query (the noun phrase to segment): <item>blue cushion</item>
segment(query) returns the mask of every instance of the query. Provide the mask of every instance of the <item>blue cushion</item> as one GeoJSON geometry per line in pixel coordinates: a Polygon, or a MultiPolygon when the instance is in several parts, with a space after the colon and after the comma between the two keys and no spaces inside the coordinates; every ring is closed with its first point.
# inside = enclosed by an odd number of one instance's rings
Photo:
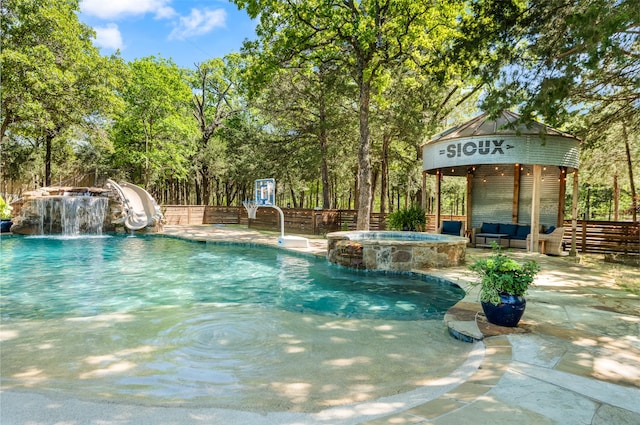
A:
{"type": "Polygon", "coordinates": [[[507,234],[511,237],[515,236],[517,235],[518,225],[516,224],[500,224],[499,229],[499,233],[507,234]]]}
{"type": "Polygon", "coordinates": [[[462,222],[460,221],[443,221],[442,234],[458,235],[459,237],[462,224],[462,222]]]}
{"type": "Polygon", "coordinates": [[[497,223],[483,223],[481,227],[481,233],[488,233],[497,234],[499,229],[499,224],[497,223]]]}
{"type": "Polygon", "coordinates": [[[530,234],[531,228],[531,226],[529,225],[518,225],[518,228],[516,236],[523,239],[526,239],[526,236],[530,234]]]}
{"type": "Polygon", "coordinates": [[[551,234],[556,228],[555,226],[550,226],[546,231],[545,233],[547,234],[551,234]]]}

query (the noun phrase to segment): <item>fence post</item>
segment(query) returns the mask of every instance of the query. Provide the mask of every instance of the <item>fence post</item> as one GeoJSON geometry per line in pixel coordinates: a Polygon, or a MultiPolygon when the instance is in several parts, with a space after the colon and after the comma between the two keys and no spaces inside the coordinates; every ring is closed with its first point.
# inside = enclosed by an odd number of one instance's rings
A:
{"type": "Polygon", "coordinates": [[[318,234],[317,227],[317,218],[318,214],[316,210],[312,210],[312,234],[316,235],[318,234]]]}
{"type": "Polygon", "coordinates": [[[586,248],[587,230],[587,220],[583,220],[582,223],[582,248],[581,250],[583,254],[587,252],[586,248]]]}

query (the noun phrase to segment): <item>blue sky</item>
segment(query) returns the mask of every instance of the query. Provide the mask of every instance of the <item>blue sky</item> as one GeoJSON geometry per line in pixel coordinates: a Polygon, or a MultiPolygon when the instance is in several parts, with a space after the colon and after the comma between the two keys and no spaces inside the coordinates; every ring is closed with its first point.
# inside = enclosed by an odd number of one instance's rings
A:
{"type": "Polygon", "coordinates": [[[95,43],[101,50],[102,54],[109,55],[119,49],[122,57],[128,61],[152,55],[170,58],[181,67],[193,68],[194,64],[215,57],[222,57],[229,53],[239,51],[245,38],[254,39],[256,22],[249,19],[245,11],[239,11],[235,5],[226,0],[81,0],[79,19],[93,28],[97,34],[95,43]]]}

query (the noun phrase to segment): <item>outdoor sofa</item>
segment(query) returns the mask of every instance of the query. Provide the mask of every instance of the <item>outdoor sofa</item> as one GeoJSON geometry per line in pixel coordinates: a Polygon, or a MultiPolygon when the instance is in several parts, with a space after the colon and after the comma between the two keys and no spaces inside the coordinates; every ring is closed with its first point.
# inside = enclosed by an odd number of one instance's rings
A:
{"type": "Polygon", "coordinates": [[[527,238],[531,231],[531,226],[528,224],[504,223],[482,223],[481,227],[472,229],[471,240],[474,247],[483,246],[490,246],[493,241],[506,248],[514,248],[527,249],[527,238]]]}

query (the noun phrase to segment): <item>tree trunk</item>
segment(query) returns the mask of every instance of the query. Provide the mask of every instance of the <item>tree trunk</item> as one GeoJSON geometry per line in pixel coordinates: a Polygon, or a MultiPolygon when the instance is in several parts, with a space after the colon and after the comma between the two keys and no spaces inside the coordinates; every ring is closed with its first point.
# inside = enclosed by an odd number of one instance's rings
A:
{"type": "Polygon", "coordinates": [[[48,130],[45,139],[45,186],[48,187],[51,185],[51,169],[52,143],[53,135],[48,130]]]}
{"type": "Polygon", "coordinates": [[[202,201],[201,196],[201,188],[200,183],[198,179],[197,173],[196,172],[196,176],[194,179],[195,190],[196,200],[196,204],[199,205],[200,205],[202,201]]]}
{"type": "Polygon", "coordinates": [[[360,64],[358,72],[359,100],[359,129],[360,135],[359,139],[358,162],[358,190],[357,194],[358,202],[358,208],[356,230],[368,231],[370,224],[371,202],[372,195],[371,190],[371,168],[370,149],[369,126],[369,117],[370,97],[371,87],[370,80],[364,78],[364,64],[360,64]]]}
{"type": "MultiPolygon", "coordinates": [[[[328,209],[330,205],[330,194],[329,171],[327,161],[328,138],[327,131],[327,124],[325,94],[321,87],[321,93],[319,99],[319,124],[320,126],[319,139],[321,158],[321,170],[322,192],[322,209],[328,209]]],[[[325,78],[321,69],[320,77],[321,81],[325,78]]]]}
{"type": "Polygon", "coordinates": [[[330,208],[330,191],[329,172],[329,168],[327,160],[327,137],[326,130],[323,125],[321,132],[320,138],[321,160],[321,169],[322,191],[322,208],[326,209],[330,208]]]}
{"type": "Polygon", "coordinates": [[[623,134],[624,138],[629,175],[631,191],[632,203],[632,215],[634,223],[638,221],[637,218],[638,201],[635,186],[633,172],[632,162],[630,150],[629,137],[627,131],[626,125],[623,124],[623,134]]]}
{"type": "Polygon", "coordinates": [[[45,137],[45,186],[47,187],[51,185],[51,177],[52,147],[53,139],[58,135],[61,130],[59,127],[55,129],[47,130],[45,137]]]}
{"type": "Polygon", "coordinates": [[[208,169],[208,165],[203,164],[200,171],[201,175],[201,205],[210,205],[210,178],[208,169]]]}
{"type": "Polygon", "coordinates": [[[389,164],[388,160],[391,137],[387,134],[383,134],[382,148],[381,169],[381,183],[380,192],[381,196],[380,201],[380,213],[385,215],[386,211],[386,207],[388,187],[388,171],[389,164]]]}
{"type": "Polygon", "coordinates": [[[372,194],[371,199],[371,203],[370,210],[374,212],[374,206],[375,196],[373,196],[376,190],[377,183],[379,172],[379,171],[376,166],[374,169],[372,166],[372,176],[371,181],[372,179],[371,190],[372,194]]]}
{"type": "Polygon", "coordinates": [[[616,171],[613,177],[613,205],[614,221],[618,221],[619,217],[619,202],[620,190],[618,182],[618,175],[617,171],[616,171]]]}

